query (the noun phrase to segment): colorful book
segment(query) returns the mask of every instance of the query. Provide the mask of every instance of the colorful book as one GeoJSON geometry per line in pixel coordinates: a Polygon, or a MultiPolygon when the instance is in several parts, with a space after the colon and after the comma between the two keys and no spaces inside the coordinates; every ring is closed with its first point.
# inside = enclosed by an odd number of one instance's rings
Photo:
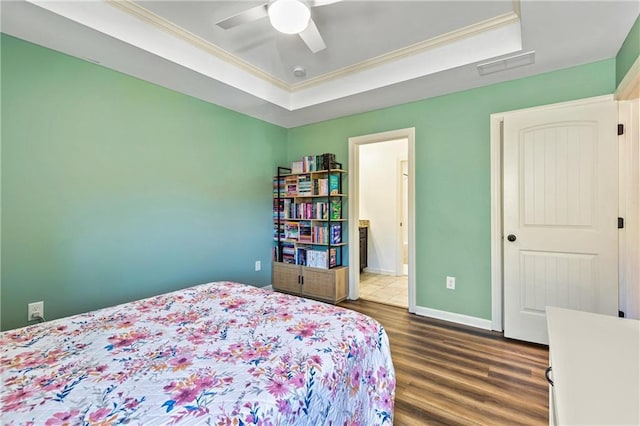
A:
{"type": "Polygon", "coordinates": [[[340,192],[340,181],[339,183],[340,176],[336,174],[330,174],[328,178],[329,180],[329,194],[332,195],[338,195],[340,192]]]}
{"type": "Polygon", "coordinates": [[[335,267],[337,264],[337,250],[334,248],[333,247],[330,251],[329,256],[329,267],[335,267]]]}
{"type": "Polygon", "coordinates": [[[295,256],[295,248],[293,244],[283,244],[282,247],[282,262],[285,263],[291,264],[295,264],[296,261],[295,256]]]}
{"type": "Polygon", "coordinates": [[[296,176],[287,176],[285,179],[285,185],[286,195],[289,196],[296,196],[298,192],[298,177],[296,176]]]}
{"type": "Polygon", "coordinates": [[[298,192],[298,196],[308,196],[312,195],[312,183],[311,176],[309,175],[301,175],[299,176],[298,177],[298,185],[297,190],[298,192]]]}
{"type": "Polygon", "coordinates": [[[273,180],[273,197],[276,198],[285,194],[285,181],[284,177],[275,177],[273,180]]]}
{"type": "Polygon", "coordinates": [[[307,264],[307,248],[303,247],[299,247],[301,248],[297,248],[296,255],[296,264],[306,266],[307,264]]]}
{"type": "Polygon", "coordinates": [[[280,223],[279,227],[277,221],[273,226],[273,233],[274,241],[283,240],[285,239],[284,224],[285,223],[280,223]]]}
{"type": "Polygon", "coordinates": [[[303,162],[301,161],[294,161],[296,162],[292,162],[291,172],[294,174],[301,173],[303,173],[303,162]]]}
{"type": "Polygon", "coordinates": [[[331,219],[334,220],[341,219],[342,217],[342,205],[341,200],[336,199],[332,199],[334,200],[331,200],[331,219]]]}
{"type": "Polygon", "coordinates": [[[332,224],[331,227],[331,244],[340,244],[342,241],[342,228],[341,223],[336,223],[338,224],[332,224]]]}
{"type": "Polygon", "coordinates": [[[318,268],[327,268],[328,263],[328,256],[327,251],[319,250],[307,250],[307,266],[318,268]]]}
{"type": "Polygon", "coordinates": [[[300,222],[299,227],[299,232],[298,241],[302,243],[311,243],[312,241],[312,231],[311,222],[300,222]]]}
{"type": "Polygon", "coordinates": [[[326,178],[320,178],[316,180],[316,192],[315,190],[316,195],[328,195],[328,179],[326,178]]]}
{"type": "Polygon", "coordinates": [[[297,222],[286,222],[284,228],[285,235],[285,239],[290,240],[298,240],[299,236],[299,226],[297,222]]]}

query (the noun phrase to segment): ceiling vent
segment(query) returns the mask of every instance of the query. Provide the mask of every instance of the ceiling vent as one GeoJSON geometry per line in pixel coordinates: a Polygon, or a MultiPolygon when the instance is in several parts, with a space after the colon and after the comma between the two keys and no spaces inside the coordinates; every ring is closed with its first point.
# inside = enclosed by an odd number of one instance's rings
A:
{"type": "Polygon", "coordinates": [[[480,64],[477,67],[479,74],[483,76],[489,74],[532,64],[535,62],[535,51],[530,51],[528,52],[497,60],[480,64]]]}

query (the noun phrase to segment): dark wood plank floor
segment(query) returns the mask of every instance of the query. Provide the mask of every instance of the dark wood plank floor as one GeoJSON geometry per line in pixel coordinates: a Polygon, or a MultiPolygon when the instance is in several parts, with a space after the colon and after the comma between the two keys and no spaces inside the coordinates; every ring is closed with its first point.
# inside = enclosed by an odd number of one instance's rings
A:
{"type": "Polygon", "coordinates": [[[340,306],[358,311],[377,319],[385,328],[389,337],[397,381],[395,403],[394,425],[548,425],[548,389],[544,374],[548,361],[548,350],[546,346],[525,343],[504,338],[502,334],[410,314],[405,309],[359,300],[342,302],[340,306]]]}

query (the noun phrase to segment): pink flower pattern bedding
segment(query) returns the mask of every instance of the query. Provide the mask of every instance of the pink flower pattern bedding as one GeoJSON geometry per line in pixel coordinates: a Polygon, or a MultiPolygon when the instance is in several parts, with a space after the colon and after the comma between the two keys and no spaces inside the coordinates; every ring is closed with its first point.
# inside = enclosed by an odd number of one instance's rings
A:
{"type": "Polygon", "coordinates": [[[0,363],[2,382],[0,394],[0,425],[112,425],[121,424],[264,425],[392,425],[395,377],[386,333],[380,324],[367,316],[342,308],[231,282],[216,282],[92,312],[2,333],[0,337],[0,363]]]}

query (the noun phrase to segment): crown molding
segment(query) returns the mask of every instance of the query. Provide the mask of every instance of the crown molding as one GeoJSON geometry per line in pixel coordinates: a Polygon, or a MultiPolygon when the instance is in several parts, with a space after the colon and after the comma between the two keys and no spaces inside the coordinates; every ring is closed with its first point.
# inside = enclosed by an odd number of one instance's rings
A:
{"type": "Polygon", "coordinates": [[[146,22],[215,56],[265,81],[291,93],[339,79],[345,76],[380,66],[412,56],[451,43],[508,25],[519,22],[519,0],[513,0],[514,10],[497,16],[403,48],[333,71],[299,83],[289,84],[208,41],[188,31],[130,0],[105,0],[107,4],[146,22]]]}
{"type": "Polygon", "coordinates": [[[291,90],[294,91],[314,86],[352,74],[376,67],[421,53],[427,50],[432,49],[492,30],[519,22],[520,18],[514,11],[503,14],[441,35],[379,56],[374,58],[351,65],[329,73],[324,74],[306,81],[291,85],[291,90]]]}
{"type": "Polygon", "coordinates": [[[291,91],[291,86],[285,82],[279,79],[257,67],[208,41],[190,32],[141,6],[130,0],[105,0],[107,4],[157,27],[172,35],[185,41],[213,55],[242,69],[247,72],[272,84],[284,90],[291,91]]]}

